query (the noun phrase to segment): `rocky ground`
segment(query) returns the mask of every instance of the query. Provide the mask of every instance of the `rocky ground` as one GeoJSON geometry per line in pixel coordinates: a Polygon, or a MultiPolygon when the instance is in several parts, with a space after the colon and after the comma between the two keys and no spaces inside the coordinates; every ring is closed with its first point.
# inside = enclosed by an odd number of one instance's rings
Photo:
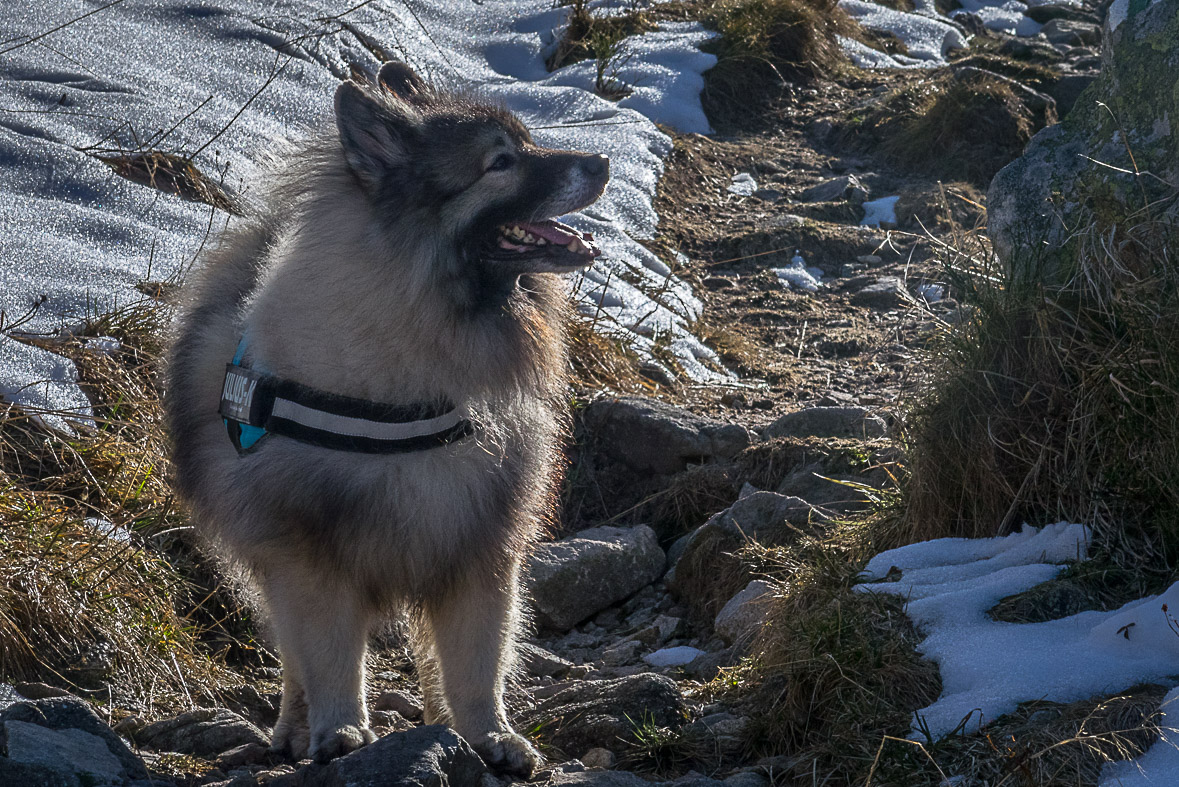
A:
{"type": "MultiPolygon", "coordinates": [[[[1064,9],[1046,37],[1031,41],[982,32],[957,65],[937,72],[846,73],[787,86],[773,101],[715,119],[716,136],[677,135],[658,198],[662,229],[651,245],[670,261],[679,252],[676,274],[692,281],[706,308],[697,328],[738,376],[729,384],[698,385],[656,369],[626,394],[583,390],[560,539],[540,546],[528,567],[537,631],[522,648],[520,679],[508,697],[514,722],[544,751],[549,763],[530,783],[623,786],[659,781],[690,787],[803,783],[786,766],[790,752],[769,750],[756,739],[752,709],[723,687],[724,675],[749,654],[774,589],[734,558],[747,539],[771,542],[869,509],[898,474],[892,412],[919,374],[923,345],[963,315],[943,277],[938,250],[961,244],[980,221],[988,174],[968,166],[977,149],[935,137],[913,137],[907,144],[923,146],[920,163],[864,118],[880,111],[901,112],[890,100],[935,80],[974,80],[979,68],[1018,81],[1011,113],[1051,120],[1064,112],[1098,67],[1098,8],[1064,9]],[[862,227],[863,202],[898,195],[895,224],[862,227]],[[790,285],[773,269],[790,269],[797,257],[808,272],[790,285]],[[742,172],[755,181],[743,195],[729,189],[742,172]]],[[[514,781],[488,772],[464,741],[444,729],[421,726],[421,706],[409,658],[395,630],[377,638],[370,667],[369,702],[379,742],[326,766],[281,761],[265,750],[279,702],[279,672],[265,657],[236,669],[243,682],[219,688],[219,704],[166,717],[153,705],[120,700],[115,690],[97,704],[41,682],[0,686],[2,785],[361,785],[400,784],[503,785],[514,781]]]]}

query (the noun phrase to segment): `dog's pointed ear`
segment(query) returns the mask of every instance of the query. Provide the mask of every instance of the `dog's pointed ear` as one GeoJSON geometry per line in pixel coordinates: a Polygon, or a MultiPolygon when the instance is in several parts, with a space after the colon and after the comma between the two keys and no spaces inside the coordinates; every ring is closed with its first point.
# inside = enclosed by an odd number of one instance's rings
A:
{"type": "Polygon", "coordinates": [[[415,131],[416,111],[404,103],[394,106],[380,100],[352,82],[343,82],[336,91],[334,102],[337,126],[344,155],[349,165],[360,180],[369,188],[374,188],[385,176],[405,163],[409,155],[409,138],[415,131]]]}
{"type": "Polygon", "coordinates": [[[421,101],[429,95],[430,89],[423,79],[407,64],[399,61],[391,61],[384,64],[378,72],[377,81],[379,85],[387,91],[407,101],[421,101]]]}

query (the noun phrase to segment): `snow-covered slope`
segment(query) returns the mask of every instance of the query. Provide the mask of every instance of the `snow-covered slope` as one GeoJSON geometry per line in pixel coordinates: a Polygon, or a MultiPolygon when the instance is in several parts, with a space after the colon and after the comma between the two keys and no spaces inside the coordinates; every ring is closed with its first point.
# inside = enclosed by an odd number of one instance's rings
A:
{"type": "Polygon", "coordinates": [[[135,284],[177,275],[190,265],[210,233],[232,218],[220,211],[123,180],[93,154],[153,148],[194,157],[199,170],[248,196],[250,177],[263,152],[329,117],[332,90],[353,64],[371,68],[387,55],[405,60],[439,84],[472,89],[517,111],[542,144],[608,154],[614,175],[604,197],[570,222],[595,233],[608,253],[575,287],[584,306],[616,321],[641,347],[659,334],[670,333],[688,371],[702,380],[717,374],[696,359],[716,360],[686,329],[702,308],[692,292],[635,239],[652,236],[658,219],[650,203],[670,142],[653,121],[690,131],[709,131],[698,100],[702,74],[715,60],[695,47],[709,35],[696,26],[676,25],[627,42],[629,59],[618,77],[636,89],[618,105],[596,96],[585,65],[547,74],[542,59],[567,11],[548,0],[505,0],[494,3],[394,0],[344,4],[323,0],[124,0],[100,5],[88,0],[34,0],[6,5],[0,23],[0,209],[4,224],[0,246],[0,394],[29,408],[89,412],[67,361],[12,339],[12,320],[44,302],[15,332],[52,333],[139,297],[135,284]]]}

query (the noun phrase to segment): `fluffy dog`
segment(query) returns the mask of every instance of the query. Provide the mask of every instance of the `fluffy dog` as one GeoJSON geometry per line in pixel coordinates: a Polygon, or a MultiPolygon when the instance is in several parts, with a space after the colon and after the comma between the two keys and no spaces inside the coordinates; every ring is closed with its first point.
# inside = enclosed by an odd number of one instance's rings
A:
{"type": "Polygon", "coordinates": [[[373,741],[363,695],[366,636],[377,621],[400,609],[410,610],[427,722],[450,724],[493,766],[528,775],[540,757],[509,725],[501,699],[520,628],[520,565],[539,530],[560,474],[560,439],[566,424],[565,288],[557,275],[586,267],[599,253],[591,237],[549,219],[590,205],[609,179],[605,156],[541,148],[514,116],[500,108],[431,87],[403,63],[384,65],[374,86],[345,82],[335,94],[335,128],[305,143],[272,177],[260,214],[229,230],[190,283],[170,360],[167,408],[180,494],[190,502],[198,528],[230,559],[245,568],[265,607],[283,664],[283,698],[272,746],[292,756],[329,760],[373,741]]]}

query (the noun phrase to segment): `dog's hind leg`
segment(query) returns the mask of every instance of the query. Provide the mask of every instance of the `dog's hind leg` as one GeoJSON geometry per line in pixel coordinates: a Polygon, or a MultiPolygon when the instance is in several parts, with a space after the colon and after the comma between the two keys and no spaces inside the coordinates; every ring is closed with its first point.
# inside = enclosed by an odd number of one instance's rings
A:
{"type": "Polygon", "coordinates": [[[528,777],[542,760],[527,740],[513,731],[508,723],[502,700],[503,689],[516,641],[518,621],[516,585],[517,566],[513,565],[505,574],[472,571],[443,597],[427,605],[426,611],[433,634],[433,642],[452,727],[469,742],[490,766],[528,777]]]}
{"type": "MultiPolygon", "coordinates": [[[[365,649],[372,611],[355,590],[339,578],[317,574],[304,565],[287,564],[281,572],[268,567],[262,585],[283,664],[284,689],[301,687],[306,721],[305,731],[301,735],[295,723],[300,704],[296,695],[289,703],[284,695],[283,709],[291,708],[288,724],[282,731],[287,749],[296,757],[304,754],[296,749],[306,736],[305,753],[322,762],[341,756],[375,740],[375,735],[368,727],[367,712],[362,691],[365,649]]],[[[276,725],[274,745],[284,744],[279,738],[280,727],[276,725]]]]}

